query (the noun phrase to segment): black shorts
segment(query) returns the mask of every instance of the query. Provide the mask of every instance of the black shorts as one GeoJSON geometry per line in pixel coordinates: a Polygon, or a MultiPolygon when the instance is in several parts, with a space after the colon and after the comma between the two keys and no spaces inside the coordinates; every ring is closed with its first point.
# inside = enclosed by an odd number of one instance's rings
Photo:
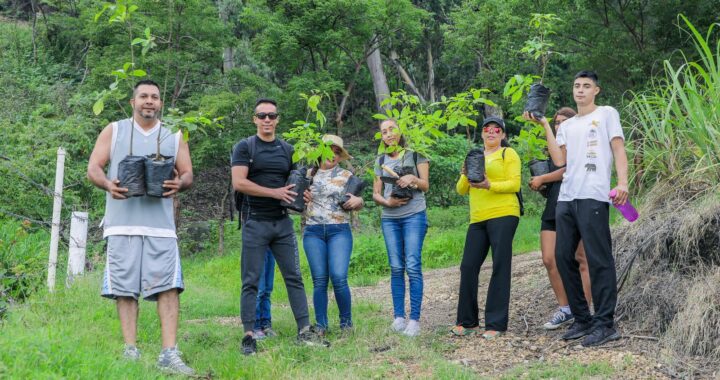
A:
{"type": "Polygon", "coordinates": [[[541,231],[551,231],[555,232],[556,230],[556,223],[555,219],[545,220],[547,219],[541,219],[541,231]]]}

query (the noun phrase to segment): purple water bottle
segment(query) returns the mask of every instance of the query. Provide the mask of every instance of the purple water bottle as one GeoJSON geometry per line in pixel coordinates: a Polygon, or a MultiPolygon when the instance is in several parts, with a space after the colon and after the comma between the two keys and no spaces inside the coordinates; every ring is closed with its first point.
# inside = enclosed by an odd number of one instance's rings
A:
{"type": "MultiPolygon", "coordinates": [[[[639,216],[638,212],[631,204],[628,199],[624,204],[620,205],[613,204],[621,213],[625,219],[626,219],[630,222],[634,222],[639,216]]],[[[611,199],[615,197],[617,193],[615,189],[610,191],[609,196],[611,199]]]]}

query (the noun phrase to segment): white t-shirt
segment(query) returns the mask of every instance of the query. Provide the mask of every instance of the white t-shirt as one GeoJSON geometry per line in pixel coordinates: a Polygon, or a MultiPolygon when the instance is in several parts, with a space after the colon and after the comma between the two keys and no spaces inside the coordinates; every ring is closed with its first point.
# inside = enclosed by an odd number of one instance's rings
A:
{"type": "Polygon", "coordinates": [[[610,202],[609,196],[613,155],[610,143],[613,138],[618,137],[624,140],[618,111],[611,106],[598,106],[596,110],[589,114],[582,116],[575,116],[565,121],[557,134],[557,142],[559,146],[566,146],[566,168],[560,190],[558,201],[571,201],[577,199],[592,199],[604,202],[610,202]]]}

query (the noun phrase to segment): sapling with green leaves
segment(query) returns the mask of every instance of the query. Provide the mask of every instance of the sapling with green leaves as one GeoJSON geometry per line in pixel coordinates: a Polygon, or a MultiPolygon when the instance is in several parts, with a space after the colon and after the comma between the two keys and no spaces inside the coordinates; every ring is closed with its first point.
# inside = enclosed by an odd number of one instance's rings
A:
{"type": "Polygon", "coordinates": [[[537,118],[544,117],[551,90],[543,85],[547,67],[552,56],[561,54],[554,50],[555,46],[550,37],[556,33],[557,26],[561,19],[554,14],[543,14],[533,13],[530,20],[529,25],[533,31],[534,35],[526,41],[520,51],[538,64],[540,75],[513,75],[505,86],[503,92],[504,96],[510,98],[512,105],[516,103],[527,93],[528,98],[524,110],[537,118]],[[539,83],[534,82],[539,79],[539,83]]]}
{"type": "Polygon", "coordinates": [[[323,95],[314,91],[311,95],[301,94],[301,98],[307,102],[307,110],[306,120],[295,121],[292,128],[287,132],[283,133],[283,138],[292,143],[294,150],[292,158],[293,163],[300,163],[299,169],[291,171],[286,185],[295,184],[293,190],[298,194],[292,203],[283,202],[282,205],[299,212],[304,211],[305,205],[302,192],[309,187],[310,182],[307,178],[307,167],[319,167],[321,162],[332,159],[334,155],[329,143],[323,142],[322,137],[327,119],[319,107],[323,95]],[[315,121],[309,121],[311,115],[315,116],[315,121]]]}
{"type": "MultiPolygon", "coordinates": [[[[128,196],[138,196],[147,195],[161,197],[164,192],[163,182],[172,178],[175,164],[174,157],[161,155],[160,150],[161,142],[181,131],[185,142],[189,137],[190,132],[203,131],[203,128],[220,127],[219,121],[223,118],[209,118],[200,111],[192,115],[184,115],[179,109],[168,109],[169,113],[164,118],[160,109],[160,119],[163,125],[169,132],[162,136],[163,128],[158,131],[156,153],[142,157],[133,155],[132,146],[132,140],[134,136],[134,127],[131,131],[130,151],[127,157],[119,163],[119,181],[129,189],[128,196]]],[[[104,15],[108,15],[108,23],[113,24],[118,23],[123,25],[127,32],[129,41],[128,46],[130,57],[130,62],[125,62],[121,68],[113,70],[109,73],[114,79],[107,89],[100,92],[96,101],[93,106],[93,111],[97,116],[104,110],[106,101],[111,99],[117,102],[120,107],[124,111],[121,102],[133,88],[137,80],[147,76],[147,71],[136,67],[135,56],[135,50],[137,46],[141,47],[141,57],[145,57],[151,49],[156,46],[155,39],[151,32],[150,28],[145,28],[142,37],[134,37],[133,32],[132,15],[140,9],[133,0],[118,0],[114,3],[106,2],[94,18],[96,23],[104,15]]]]}

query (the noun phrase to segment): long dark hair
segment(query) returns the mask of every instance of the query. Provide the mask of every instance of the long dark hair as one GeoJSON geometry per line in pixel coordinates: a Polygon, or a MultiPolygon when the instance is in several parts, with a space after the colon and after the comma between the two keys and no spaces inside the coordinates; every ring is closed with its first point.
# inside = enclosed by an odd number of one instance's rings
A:
{"type": "Polygon", "coordinates": [[[557,128],[556,123],[557,116],[561,115],[569,119],[573,117],[577,114],[575,110],[569,107],[561,107],[561,108],[557,110],[553,117],[552,116],[551,124],[553,132],[556,136],[557,132],[557,128]]]}
{"type": "MultiPolygon", "coordinates": [[[[382,120],[379,124],[379,128],[381,127],[383,123],[390,122],[392,122],[399,131],[399,126],[397,120],[393,118],[387,118],[389,119],[382,120]]],[[[406,148],[406,142],[404,137],[401,133],[400,136],[398,140],[398,146],[403,147],[401,148],[406,148]]]]}

